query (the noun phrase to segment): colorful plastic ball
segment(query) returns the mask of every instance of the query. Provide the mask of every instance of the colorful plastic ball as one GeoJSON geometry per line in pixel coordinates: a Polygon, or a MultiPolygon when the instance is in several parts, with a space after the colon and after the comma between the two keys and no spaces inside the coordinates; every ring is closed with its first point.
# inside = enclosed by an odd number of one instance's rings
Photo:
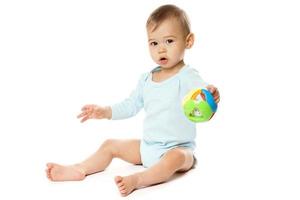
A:
{"type": "Polygon", "coordinates": [[[198,88],[191,91],[185,96],[182,102],[182,104],[185,116],[191,121],[194,122],[202,122],[209,121],[213,116],[217,110],[217,105],[211,93],[207,90],[198,88]]]}

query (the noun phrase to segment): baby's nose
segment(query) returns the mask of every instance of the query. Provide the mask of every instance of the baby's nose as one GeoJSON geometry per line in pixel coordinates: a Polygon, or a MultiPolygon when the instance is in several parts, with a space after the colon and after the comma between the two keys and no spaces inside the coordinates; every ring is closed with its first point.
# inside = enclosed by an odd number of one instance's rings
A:
{"type": "Polygon", "coordinates": [[[166,52],[166,48],[164,44],[160,44],[159,47],[159,53],[161,53],[166,52]]]}

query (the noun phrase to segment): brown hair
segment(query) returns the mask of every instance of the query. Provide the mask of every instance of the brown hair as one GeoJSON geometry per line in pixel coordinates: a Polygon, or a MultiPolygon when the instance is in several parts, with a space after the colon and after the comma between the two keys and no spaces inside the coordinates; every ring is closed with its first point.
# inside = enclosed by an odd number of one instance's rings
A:
{"type": "Polygon", "coordinates": [[[155,10],[152,12],[147,21],[146,26],[148,29],[150,25],[154,25],[152,31],[153,31],[165,20],[173,17],[177,19],[181,25],[181,26],[183,29],[185,36],[189,34],[191,32],[190,27],[190,23],[188,18],[185,12],[181,9],[174,5],[168,4],[169,5],[164,5],[159,7],[155,10]]]}

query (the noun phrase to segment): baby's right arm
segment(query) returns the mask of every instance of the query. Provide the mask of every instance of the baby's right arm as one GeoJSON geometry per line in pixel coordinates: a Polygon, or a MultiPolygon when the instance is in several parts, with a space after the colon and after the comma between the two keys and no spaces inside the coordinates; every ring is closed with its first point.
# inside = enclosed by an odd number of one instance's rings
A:
{"type": "Polygon", "coordinates": [[[143,106],[142,92],[145,81],[147,74],[143,74],[140,78],[136,89],[132,92],[130,96],[121,102],[113,105],[104,107],[93,104],[89,104],[82,107],[81,111],[82,111],[77,117],[77,118],[81,118],[81,122],[84,122],[89,119],[110,119],[114,120],[119,119],[123,119],[131,117],[137,114],[143,106]]]}
{"type": "Polygon", "coordinates": [[[130,96],[124,100],[111,106],[112,113],[111,118],[113,120],[117,120],[129,118],[135,116],[143,107],[143,90],[148,73],[144,73],[146,74],[142,74],[139,80],[135,90],[133,90],[130,96]]]}
{"type": "Polygon", "coordinates": [[[92,104],[88,104],[88,105],[83,106],[81,110],[82,111],[77,117],[77,118],[81,118],[81,122],[84,122],[89,119],[111,119],[112,115],[112,112],[111,107],[107,106],[108,107],[104,107],[92,104]]]}

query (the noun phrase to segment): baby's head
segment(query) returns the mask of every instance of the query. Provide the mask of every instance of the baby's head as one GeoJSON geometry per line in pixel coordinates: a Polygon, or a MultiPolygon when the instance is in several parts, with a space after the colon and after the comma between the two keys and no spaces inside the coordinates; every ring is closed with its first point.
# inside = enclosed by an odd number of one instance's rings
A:
{"type": "Polygon", "coordinates": [[[173,5],[164,5],[154,10],[148,19],[146,25],[148,37],[149,48],[152,59],[159,65],[163,68],[168,69],[175,67],[180,67],[184,65],[183,61],[185,49],[191,48],[194,42],[194,36],[191,32],[190,28],[190,24],[186,14],[183,10],[173,5]]]}

